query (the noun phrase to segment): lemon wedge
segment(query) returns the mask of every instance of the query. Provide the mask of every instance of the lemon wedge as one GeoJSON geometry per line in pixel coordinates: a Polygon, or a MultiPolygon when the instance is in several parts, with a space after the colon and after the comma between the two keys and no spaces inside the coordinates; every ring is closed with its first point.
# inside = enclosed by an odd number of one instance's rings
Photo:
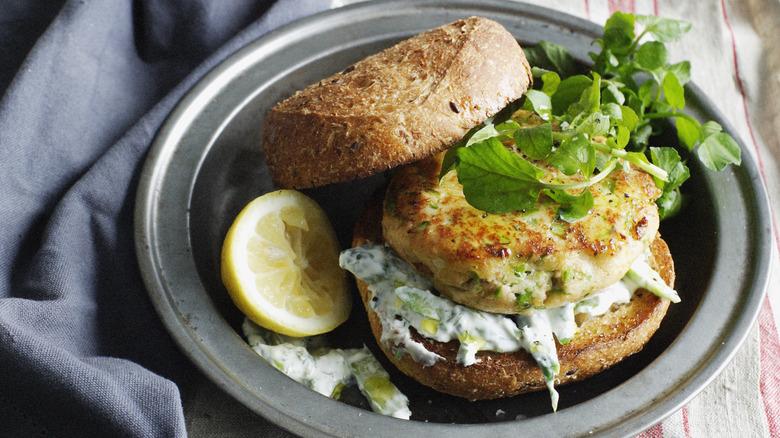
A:
{"type": "Polygon", "coordinates": [[[332,330],[346,320],[352,307],[346,284],[346,273],[338,265],[339,246],[334,230],[322,208],[312,199],[295,190],[280,190],[262,195],[251,202],[240,212],[226,235],[221,254],[221,270],[222,280],[235,305],[251,320],[263,327],[285,335],[299,337],[320,334],[332,330]]]}

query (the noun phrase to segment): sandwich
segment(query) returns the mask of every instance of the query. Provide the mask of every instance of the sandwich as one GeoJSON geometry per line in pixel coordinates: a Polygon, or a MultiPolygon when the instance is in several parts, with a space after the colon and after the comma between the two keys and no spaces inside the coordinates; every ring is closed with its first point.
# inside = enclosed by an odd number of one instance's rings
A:
{"type": "Polygon", "coordinates": [[[659,235],[658,176],[647,173],[647,162],[626,154],[616,157],[599,151],[610,143],[602,135],[589,136],[590,167],[571,170],[556,152],[576,152],[577,133],[565,138],[565,130],[525,101],[533,90],[532,69],[519,43],[498,22],[473,16],[424,32],[359,62],[294,94],[268,112],[263,133],[264,154],[273,180],[279,187],[300,189],[358,179],[389,170],[389,183],[365,204],[354,230],[353,247],[341,253],[340,265],[353,273],[374,335],[382,351],[401,372],[436,390],[471,400],[493,399],[547,389],[556,410],[558,397],[555,387],[590,377],[642,349],[660,325],[671,301],[680,301],[673,289],[674,269],[669,248],[659,235]],[[530,169],[535,181],[492,197],[497,171],[503,165],[530,169]],[[544,154],[519,146],[523,138],[541,133],[556,140],[544,154]],[[507,208],[501,197],[517,203],[507,208]]]}

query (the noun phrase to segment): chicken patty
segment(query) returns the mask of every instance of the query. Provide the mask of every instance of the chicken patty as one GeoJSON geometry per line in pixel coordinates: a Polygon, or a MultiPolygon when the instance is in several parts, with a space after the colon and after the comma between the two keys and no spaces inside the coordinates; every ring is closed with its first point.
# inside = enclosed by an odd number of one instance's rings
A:
{"type": "MultiPolygon", "coordinates": [[[[452,170],[439,182],[443,153],[433,157],[399,168],[393,177],[386,192],[382,224],[384,239],[408,262],[432,281],[439,292],[456,302],[484,311],[500,313],[526,313],[535,308],[552,308],[579,301],[620,280],[636,258],[643,254],[657,234],[659,218],[654,200],[661,194],[651,176],[640,170],[629,167],[617,170],[590,188],[595,201],[589,215],[570,224],[557,218],[557,204],[543,194],[533,209],[503,214],[488,214],[473,207],[466,201],[456,173],[452,170]]],[[[559,176],[553,167],[542,164],[548,181],[559,176]]]]}

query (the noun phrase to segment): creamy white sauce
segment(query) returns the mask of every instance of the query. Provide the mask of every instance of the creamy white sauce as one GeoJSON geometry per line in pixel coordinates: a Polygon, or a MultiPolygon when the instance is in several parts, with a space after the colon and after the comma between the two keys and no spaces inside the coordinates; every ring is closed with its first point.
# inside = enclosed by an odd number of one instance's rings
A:
{"type": "Polygon", "coordinates": [[[374,412],[402,419],[410,419],[409,399],[390,382],[389,375],[366,347],[359,349],[331,349],[325,347],[321,337],[295,338],[282,335],[265,330],[246,318],[242,328],[249,344],[258,354],[289,377],[323,395],[338,399],[342,387],[356,383],[368,401],[374,412]]]}
{"type": "Polygon", "coordinates": [[[304,339],[289,338],[283,339],[278,344],[274,344],[264,330],[249,320],[245,320],[242,328],[249,344],[257,353],[271,364],[294,380],[309,387],[323,395],[330,397],[336,395],[339,386],[351,383],[353,377],[346,360],[341,352],[337,350],[331,350],[319,351],[317,355],[313,354],[307,348],[304,339]]]}
{"type": "Polygon", "coordinates": [[[661,297],[669,300],[674,303],[679,303],[681,300],[677,292],[666,284],[661,277],[659,273],[654,270],[647,262],[648,253],[645,253],[645,257],[641,257],[634,261],[624,279],[630,281],[638,288],[644,288],[661,297]]]}
{"type": "Polygon", "coordinates": [[[556,308],[539,311],[536,314],[543,318],[547,319],[550,329],[555,335],[559,341],[563,344],[567,343],[575,334],[578,328],[573,316],[575,315],[575,304],[566,304],[566,305],[556,308]]]}
{"type": "Polygon", "coordinates": [[[408,398],[390,382],[389,374],[384,370],[378,361],[365,346],[363,349],[353,351],[345,356],[350,369],[355,378],[359,388],[369,401],[373,411],[385,415],[403,419],[409,419],[411,415],[408,398]]]}
{"type": "Polygon", "coordinates": [[[410,326],[425,337],[439,342],[460,341],[457,359],[464,367],[478,362],[476,353],[481,350],[501,352],[511,352],[523,349],[529,352],[541,367],[551,395],[554,409],[557,408],[558,395],[553,386],[559,367],[554,335],[564,344],[578,331],[574,314],[583,313],[590,317],[605,313],[615,303],[627,302],[634,290],[632,285],[621,282],[581,302],[554,309],[541,309],[532,314],[510,316],[478,311],[431,293],[432,284],[386,246],[369,244],[343,251],[340,256],[340,265],[368,284],[372,295],[368,305],[379,317],[382,328],[382,336],[380,340],[400,355],[406,353],[424,366],[429,366],[444,358],[429,351],[420,343],[411,338],[410,326]]]}
{"type": "Polygon", "coordinates": [[[604,289],[594,296],[585,299],[575,304],[574,309],[574,314],[584,314],[589,318],[602,315],[608,311],[613,304],[627,303],[637,288],[637,285],[625,279],[604,289]]]}

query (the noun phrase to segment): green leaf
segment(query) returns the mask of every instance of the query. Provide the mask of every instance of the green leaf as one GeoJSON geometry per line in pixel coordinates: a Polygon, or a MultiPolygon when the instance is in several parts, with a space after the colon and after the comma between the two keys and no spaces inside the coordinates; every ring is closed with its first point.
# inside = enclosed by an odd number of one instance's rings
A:
{"type": "Polygon", "coordinates": [[[577,75],[562,80],[556,91],[551,97],[551,101],[553,110],[553,114],[558,115],[564,114],[568,109],[571,104],[578,101],[585,89],[592,85],[593,79],[590,77],[582,75],[577,75]]]}
{"type": "Polygon", "coordinates": [[[667,49],[663,43],[656,41],[648,41],[640,46],[635,54],[635,58],[638,64],[648,71],[651,71],[662,67],[667,64],[669,55],[667,49]]]}
{"type": "Polygon", "coordinates": [[[548,159],[549,164],[567,175],[572,175],[578,172],[582,173],[586,177],[590,176],[595,168],[596,162],[594,148],[585,134],[577,134],[566,138],[548,159]]]}
{"type": "Polygon", "coordinates": [[[498,136],[499,134],[496,128],[493,124],[487,124],[474,132],[472,136],[468,140],[464,146],[469,146],[475,143],[477,143],[489,138],[498,136]]]}
{"type": "Polygon", "coordinates": [[[635,164],[640,163],[645,163],[649,164],[650,162],[646,155],[644,153],[640,152],[628,152],[625,157],[623,157],[625,160],[631,162],[635,164]]]}
{"type": "Polygon", "coordinates": [[[555,190],[547,189],[543,192],[556,202],[561,205],[557,214],[558,218],[566,222],[571,223],[587,215],[594,203],[594,199],[592,193],[586,189],[578,195],[572,195],[563,190],[555,190]]]}
{"type": "Polygon", "coordinates": [[[718,123],[714,121],[709,121],[702,125],[701,124],[700,131],[700,141],[703,141],[710,136],[722,132],[722,126],[718,123]]]}
{"type": "Polygon", "coordinates": [[[550,96],[541,91],[531,89],[525,92],[525,103],[522,109],[531,110],[537,113],[542,119],[547,121],[551,120],[552,113],[552,105],[550,96]]]}
{"type": "Polygon", "coordinates": [[[614,28],[622,30],[625,33],[633,40],[635,37],[635,28],[636,16],[631,13],[625,13],[620,11],[616,11],[608,18],[605,24],[605,30],[609,30],[614,28]]]}
{"type": "Polygon", "coordinates": [[[608,116],[610,120],[610,124],[613,126],[617,124],[622,122],[622,111],[619,104],[613,103],[603,103],[600,108],[600,112],[608,116]]]}
{"type": "Polygon", "coordinates": [[[538,180],[544,175],[543,171],[505,148],[498,140],[492,138],[457,151],[459,162],[457,169],[459,181],[462,185],[467,202],[476,208],[492,214],[498,214],[531,208],[535,204],[541,189],[538,180]]]}
{"type": "Polygon", "coordinates": [[[520,129],[520,125],[513,120],[509,120],[495,125],[495,130],[499,133],[499,137],[508,139],[512,138],[513,132],[518,129],[520,129]]]}
{"type": "Polygon", "coordinates": [[[499,124],[510,119],[513,114],[519,109],[520,109],[524,100],[524,97],[520,97],[507,105],[496,114],[492,117],[485,120],[484,124],[499,124]]]}
{"type": "Polygon", "coordinates": [[[684,86],[690,79],[690,73],[691,65],[690,61],[683,61],[678,63],[666,66],[667,72],[674,74],[677,78],[680,84],[684,86]]]}
{"type": "Polygon", "coordinates": [[[643,150],[648,145],[649,139],[652,134],[652,128],[649,123],[645,123],[634,130],[630,142],[636,150],[643,150]]]}
{"type": "Polygon", "coordinates": [[[650,34],[658,41],[663,43],[667,43],[679,41],[691,28],[691,23],[684,21],[648,15],[637,15],[635,20],[645,27],[645,31],[650,34]]]}
{"type": "Polygon", "coordinates": [[[674,74],[667,72],[664,77],[662,87],[666,99],[669,105],[679,110],[684,109],[685,103],[684,90],[678,79],[674,74]]]}
{"type": "Polygon", "coordinates": [[[684,198],[678,189],[667,192],[664,192],[656,201],[656,206],[657,204],[660,219],[664,219],[672,217],[678,213],[682,208],[684,202],[684,198]]]}
{"type": "Polygon", "coordinates": [[[720,171],[729,164],[741,164],[741,150],[735,140],[729,135],[723,132],[719,132],[709,136],[702,141],[696,151],[699,158],[706,167],[711,170],[720,171]]]}
{"type": "Polygon", "coordinates": [[[606,154],[596,154],[596,168],[600,173],[615,161],[614,157],[610,155],[606,154]]]}
{"type": "Polygon", "coordinates": [[[661,97],[660,100],[651,103],[650,112],[661,113],[667,113],[672,114],[676,111],[666,102],[666,100],[661,97]]]}
{"type": "Polygon", "coordinates": [[[600,103],[600,76],[594,72],[593,75],[593,79],[590,85],[583,90],[578,101],[571,104],[568,110],[568,114],[572,116],[576,116],[581,113],[589,114],[599,109],[600,103]]]}
{"type": "Polygon", "coordinates": [[[543,160],[549,155],[553,148],[552,127],[550,123],[545,123],[534,127],[517,129],[514,134],[514,139],[517,146],[532,160],[543,160]]]}
{"type": "Polygon", "coordinates": [[[701,127],[697,121],[684,117],[676,117],[675,122],[678,138],[681,144],[689,150],[692,150],[699,139],[701,127]]]}
{"type": "Polygon", "coordinates": [[[541,77],[543,83],[541,91],[551,97],[557,90],[561,82],[561,78],[557,73],[553,72],[545,72],[541,77]]]}
{"type": "Polygon", "coordinates": [[[576,74],[579,69],[579,67],[575,59],[565,47],[543,40],[533,46],[528,47],[524,47],[523,51],[530,64],[547,70],[556,72],[563,77],[568,77],[576,74]]]}
{"type": "Polygon", "coordinates": [[[617,127],[616,143],[617,149],[624,149],[630,140],[630,133],[628,129],[624,126],[621,125],[617,127]]]}
{"type": "MultiPolygon", "coordinates": [[[[443,159],[442,166],[439,176],[439,181],[450,171],[456,168],[457,164],[457,152],[459,149],[495,136],[501,140],[508,140],[513,138],[513,132],[521,127],[514,120],[508,120],[497,125],[492,125],[492,120],[497,119],[503,110],[499,114],[480,125],[478,125],[473,128],[457,142],[448,148],[443,159]]],[[[512,104],[506,108],[511,108],[512,104]]]]}
{"type": "Polygon", "coordinates": [[[611,52],[619,55],[626,54],[629,52],[633,43],[633,37],[627,33],[625,29],[619,28],[609,28],[604,31],[603,39],[605,48],[611,52]]]}
{"type": "Polygon", "coordinates": [[[603,49],[601,53],[597,56],[591,52],[590,55],[594,62],[592,70],[602,75],[606,75],[615,71],[620,66],[621,62],[615,54],[614,55],[610,49],[603,49]]]}
{"type": "Polygon", "coordinates": [[[438,178],[440,182],[442,178],[451,171],[455,169],[457,165],[457,151],[465,145],[465,141],[463,142],[458,142],[453,145],[447,149],[443,158],[442,165],[438,178]]]}
{"type": "Polygon", "coordinates": [[[625,127],[630,131],[634,131],[639,121],[639,118],[636,113],[633,109],[627,106],[621,106],[621,119],[625,127]]]}
{"type": "Polygon", "coordinates": [[[685,181],[690,177],[689,169],[683,164],[679,154],[674,148],[668,147],[659,148],[657,147],[650,147],[650,152],[652,163],[666,171],[668,175],[667,182],[662,182],[656,181],[659,186],[663,188],[665,192],[675,190],[685,181]]]}
{"type": "Polygon", "coordinates": [[[592,137],[605,135],[608,131],[610,127],[610,117],[604,114],[600,111],[596,111],[579,122],[576,127],[576,131],[588,134],[592,137]]]}
{"type": "Polygon", "coordinates": [[[513,120],[509,120],[496,125],[494,127],[497,133],[495,138],[502,142],[509,141],[513,140],[515,131],[521,129],[519,124],[513,120]]]}
{"type": "Polygon", "coordinates": [[[601,99],[602,103],[614,103],[618,105],[622,105],[626,99],[624,94],[620,90],[615,83],[611,82],[607,82],[607,86],[602,90],[601,95],[601,99]]]}
{"type": "Polygon", "coordinates": [[[639,114],[644,114],[644,108],[648,107],[653,99],[653,82],[648,80],[641,85],[637,91],[637,95],[640,100],[641,109],[633,108],[639,114]]]}
{"type": "Polygon", "coordinates": [[[633,43],[635,36],[635,17],[633,14],[616,11],[605,23],[603,40],[605,49],[617,54],[625,54],[629,52],[633,43]]]}
{"type": "Polygon", "coordinates": [[[439,175],[439,181],[448,173],[456,168],[458,158],[457,151],[467,145],[476,132],[482,129],[486,125],[482,124],[483,125],[478,125],[469,130],[463,137],[447,149],[443,158],[442,165],[439,175]]]}

